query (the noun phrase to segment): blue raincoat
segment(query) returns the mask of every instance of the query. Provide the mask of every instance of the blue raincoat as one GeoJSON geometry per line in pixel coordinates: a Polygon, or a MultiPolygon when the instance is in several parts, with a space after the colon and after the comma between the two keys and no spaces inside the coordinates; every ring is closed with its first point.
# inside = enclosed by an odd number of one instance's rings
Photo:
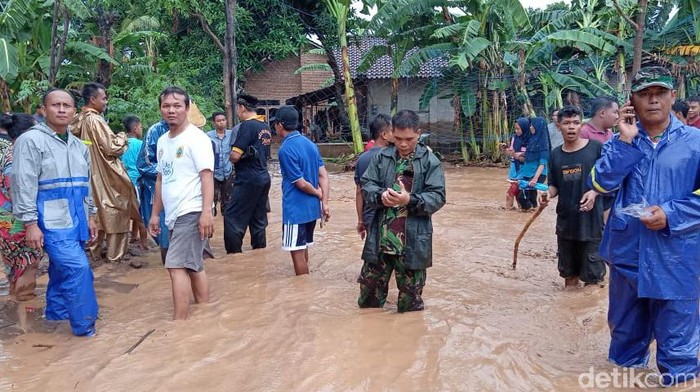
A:
{"type": "Polygon", "coordinates": [[[94,335],[98,309],[93,283],[93,274],[84,250],[85,243],[89,240],[88,217],[96,213],[90,190],[90,157],[86,146],[68,131],[67,143],[62,140],[46,124],[38,124],[19,137],[15,143],[13,153],[14,158],[11,176],[11,189],[13,204],[13,215],[25,224],[37,223],[44,236],[45,250],[49,258],[49,280],[47,289],[45,315],[48,320],[69,320],[73,333],[78,336],[94,335]]]}
{"type": "Polygon", "coordinates": [[[631,145],[623,142],[616,136],[604,146],[603,154],[589,175],[589,184],[602,193],[618,192],[601,243],[600,254],[610,265],[610,299],[608,316],[611,332],[610,360],[617,365],[628,367],[645,367],[649,354],[649,345],[654,338],[657,342],[657,364],[663,375],[662,381],[667,385],[699,373],[698,350],[700,346],[700,319],[699,315],[700,279],[700,131],[679,122],[674,116],[670,116],[671,122],[656,148],[638,122],[640,132],[631,145]],[[621,214],[620,209],[631,204],[641,202],[643,198],[651,205],[660,205],[667,217],[667,227],[659,231],[648,230],[637,218],[621,214]]]}
{"type": "MultiPolygon", "coordinates": [[[[141,150],[137,159],[137,168],[140,174],[140,197],[141,195],[140,213],[147,226],[151,216],[155,192],[155,187],[157,176],[157,142],[159,138],[169,130],[167,123],[163,119],[149,128],[144,139],[141,150]]],[[[161,233],[153,239],[163,249],[169,248],[169,234],[167,226],[165,224],[165,214],[163,209],[160,214],[161,233]]]]}

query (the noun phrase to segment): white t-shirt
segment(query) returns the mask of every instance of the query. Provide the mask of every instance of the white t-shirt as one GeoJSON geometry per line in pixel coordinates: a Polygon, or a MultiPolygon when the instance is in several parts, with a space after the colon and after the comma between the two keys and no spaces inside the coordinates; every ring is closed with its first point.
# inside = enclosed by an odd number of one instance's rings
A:
{"type": "Polygon", "coordinates": [[[171,138],[169,131],[159,138],[157,144],[157,151],[158,157],[157,170],[162,176],[161,194],[165,213],[165,224],[172,230],[177,217],[193,212],[198,212],[202,210],[202,196],[200,172],[204,170],[214,170],[214,155],[211,140],[203,131],[191,124],[175,138],[171,138]]]}

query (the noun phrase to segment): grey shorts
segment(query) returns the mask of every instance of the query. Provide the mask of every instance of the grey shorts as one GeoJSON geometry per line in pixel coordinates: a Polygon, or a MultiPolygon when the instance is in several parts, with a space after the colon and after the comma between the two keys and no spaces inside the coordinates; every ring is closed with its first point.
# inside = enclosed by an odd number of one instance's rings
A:
{"type": "Polygon", "coordinates": [[[173,229],[170,232],[170,244],[166,255],[165,268],[185,268],[196,272],[200,272],[204,271],[204,260],[205,252],[210,253],[210,248],[208,243],[208,239],[202,240],[199,231],[198,225],[201,212],[193,212],[181,216],[176,219],[173,229]]]}

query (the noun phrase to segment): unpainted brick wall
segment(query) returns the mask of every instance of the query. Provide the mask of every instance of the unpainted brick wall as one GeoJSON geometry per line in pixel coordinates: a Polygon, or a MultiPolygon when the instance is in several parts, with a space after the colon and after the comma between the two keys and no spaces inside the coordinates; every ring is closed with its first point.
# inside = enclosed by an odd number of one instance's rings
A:
{"type": "Polygon", "coordinates": [[[281,61],[273,61],[266,64],[264,71],[256,73],[250,73],[246,74],[245,86],[245,93],[250,94],[262,100],[279,100],[282,106],[287,99],[309,92],[321,89],[323,82],[332,76],[332,72],[318,71],[306,71],[300,74],[293,74],[302,64],[325,63],[327,58],[322,55],[315,55],[303,53],[301,57],[291,57],[281,61]]]}

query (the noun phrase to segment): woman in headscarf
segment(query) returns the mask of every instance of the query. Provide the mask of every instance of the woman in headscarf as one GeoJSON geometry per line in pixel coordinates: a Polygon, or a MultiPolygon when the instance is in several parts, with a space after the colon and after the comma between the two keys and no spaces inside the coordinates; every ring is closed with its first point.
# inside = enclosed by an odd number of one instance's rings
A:
{"type": "Polygon", "coordinates": [[[530,125],[530,120],[525,117],[519,117],[514,125],[514,133],[511,139],[510,147],[506,149],[504,143],[505,152],[510,158],[511,162],[508,180],[511,184],[506,193],[506,210],[510,210],[514,209],[513,203],[519,192],[517,174],[520,168],[522,156],[526,150],[531,134],[529,131],[530,125]]]}
{"type": "MultiPolygon", "coordinates": [[[[0,152],[0,251],[5,267],[7,278],[10,283],[10,294],[20,301],[29,300],[35,298],[36,276],[39,262],[42,255],[41,251],[27,246],[24,241],[26,233],[22,222],[14,219],[12,215],[12,205],[10,195],[10,173],[12,165],[12,147],[0,152]]],[[[23,133],[36,124],[34,117],[28,114],[20,113],[4,114],[1,121],[3,126],[8,132],[9,136],[13,143],[23,133]]]]}
{"type": "Polygon", "coordinates": [[[537,191],[534,189],[537,183],[543,183],[546,181],[547,171],[550,149],[550,144],[546,120],[541,117],[530,118],[530,131],[531,135],[527,145],[527,150],[524,157],[524,161],[519,171],[517,176],[519,180],[524,180],[528,182],[527,188],[522,190],[520,197],[521,208],[525,211],[537,207],[537,191]]]}

